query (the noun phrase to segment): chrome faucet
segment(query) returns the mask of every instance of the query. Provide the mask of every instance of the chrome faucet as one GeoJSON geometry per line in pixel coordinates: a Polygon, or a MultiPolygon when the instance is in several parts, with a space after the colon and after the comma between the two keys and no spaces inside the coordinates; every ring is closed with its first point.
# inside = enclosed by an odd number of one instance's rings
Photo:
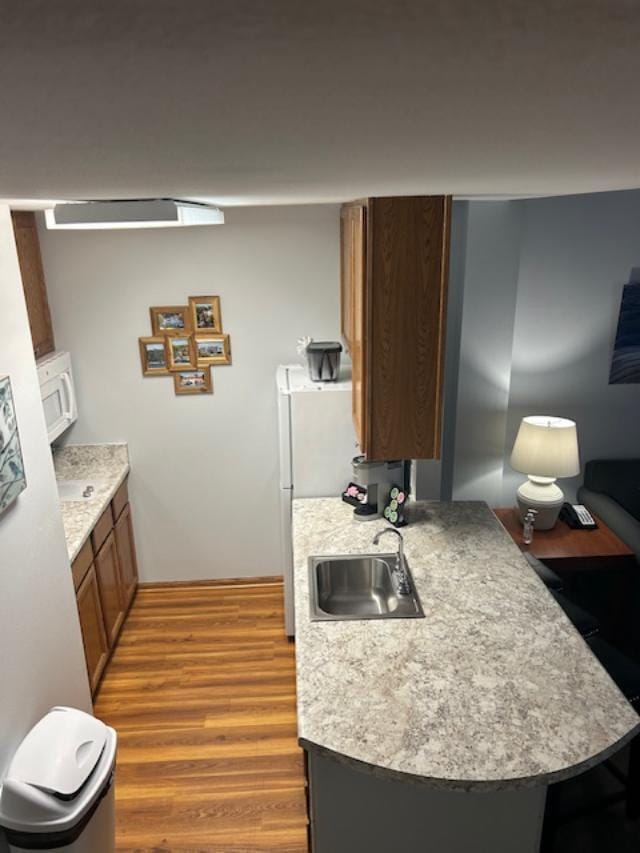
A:
{"type": "Polygon", "coordinates": [[[391,533],[398,537],[398,549],[395,568],[392,573],[393,579],[397,587],[398,594],[403,595],[409,595],[411,592],[411,585],[406,567],[406,563],[404,555],[404,542],[402,534],[396,528],[390,527],[385,527],[376,534],[373,540],[373,545],[378,545],[382,536],[388,533],[391,533]]]}

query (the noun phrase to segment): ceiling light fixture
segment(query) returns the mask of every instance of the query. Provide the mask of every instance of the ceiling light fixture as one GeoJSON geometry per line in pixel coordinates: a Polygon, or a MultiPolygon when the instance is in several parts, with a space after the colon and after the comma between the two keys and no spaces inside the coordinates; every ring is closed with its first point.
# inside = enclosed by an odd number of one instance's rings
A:
{"type": "Polygon", "coordinates": [[[217,207],[205,203],[164,198],[154,199],[112,200],[60,203],[44,212],[47,229],[119,229],[181,227],[224,224],[224,212],[217,207]]]}

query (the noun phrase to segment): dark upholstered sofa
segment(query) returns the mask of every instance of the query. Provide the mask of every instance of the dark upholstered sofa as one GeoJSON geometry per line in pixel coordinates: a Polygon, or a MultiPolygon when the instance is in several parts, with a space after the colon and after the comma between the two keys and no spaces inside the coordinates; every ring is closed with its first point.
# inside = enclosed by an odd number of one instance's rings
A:
{"type": "Polygon", "coordinates": [[[636,557],[640,563],[640,459],[621,459],[617,460],[595,460],[587,463],[585,471],[584,485],[578,490],[578,500],[605,522],[636,554],[636,557]]]}

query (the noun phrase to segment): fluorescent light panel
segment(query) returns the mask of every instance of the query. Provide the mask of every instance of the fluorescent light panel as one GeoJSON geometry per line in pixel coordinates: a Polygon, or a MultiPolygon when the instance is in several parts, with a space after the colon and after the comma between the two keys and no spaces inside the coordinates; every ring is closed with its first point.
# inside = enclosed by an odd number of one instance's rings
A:
{"type": "Polygon", "coordinates": [[[48,229],[72,229],[79,230],[184,227],[192,226],[224,224],[224,213],[218,208],[207,204],[169,199],[142,199],[137,200],[98,201],[63,203],[45,211],[45,220],[48,229]]]}

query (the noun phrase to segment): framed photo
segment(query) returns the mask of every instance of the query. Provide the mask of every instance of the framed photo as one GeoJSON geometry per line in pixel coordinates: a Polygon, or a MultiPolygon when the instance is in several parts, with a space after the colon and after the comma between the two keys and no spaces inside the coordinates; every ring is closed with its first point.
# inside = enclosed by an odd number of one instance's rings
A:
{"type": "Polygon", "coordinates": [[[0,514],[4,511],[18,496],[26,487],[26,480],[10,380],[8,376],[2,376],[0,380],[0,514]]]}
{"type": "Polygon", "coordinates": [[[190,317],[194,333],[222,333],[222,327],[220,305],[220,300],[219,296],[198,296],[189,298],[190,317]]]}
{"type": "Polygon", "coordinates": [[[209,366],[192,370],[184,370],[174,373],[174,389],[176,395],[195,394],[213,394],[213,389],[211,373],[211,368],[209,366]]]}
{"type": "Polygon", "coordinates": [[[610,374],[609,384],[623,384],[640,383],[640,283],[634,282],[624,285],[610,374]]]}
{"type": "Polygon", "coordinates": [[[167,353],[164,336],[140,337],[139,342],[142,370],[144,376],[160,376],[169,374],[167,363],[167,353]]]}
{"type": "Polygon", "coordinates": [[[170,335],[184,335],[191,333],[191,323],[189,309],[185,306],[161,306],[150,308],[152,331],[153,336],[170,335]]]}
{"type": "Polygon", "coordinates": [[[195,341],[197,360],[198,367],[209,365],[227,365],[231,363],[230,339],[228,334],[217,334],[215,335],[195,335],[195,341]]]}
{"type": "Polygon", "coordinates": [[[187,336],[181,337],[177,336],[169,336],[165,338],[166,356],[166,360],[169,371],[184,370],[190,368],[195,369],[197,365],[193,336],[187,336]]]}

